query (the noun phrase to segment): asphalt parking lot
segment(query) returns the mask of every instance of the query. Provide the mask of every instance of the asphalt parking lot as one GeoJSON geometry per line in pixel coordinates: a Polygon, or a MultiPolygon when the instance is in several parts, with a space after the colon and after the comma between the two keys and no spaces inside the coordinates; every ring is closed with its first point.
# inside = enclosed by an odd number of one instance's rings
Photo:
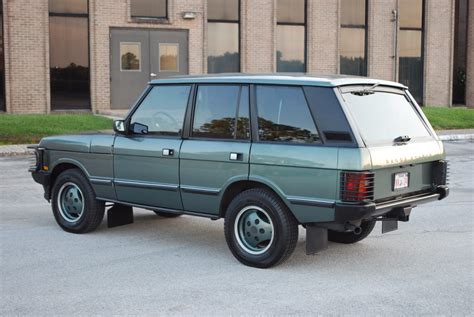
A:
{"type": "Polygon", "coordinates": [[[185,216],[174,219],[160,218],[150,211],[135,209],[135,224],[109,229],[103,224],[95,233],[76,235],[63,232],[55,223],[48,203],[43,199],[41,186],[34,183],[27,171],[28,158],[0,158],[0,282],[1,292],[0,315],[64,315],[117,314],[238,315],[296,314],[417,315],[421,314],[454,315],[474,315],[474,241],[473,237],[474,201],[474,142],[445,143],[451,166],[450,196],[445,200],[413,209],[410,223],[400,223],[398,231],[381,236],[379,223],[370,237],[355,245],[330,244],[328,250],[316,256],[306,256],[304,251],[305,231],[300,227],[300,237],[296,251],[289,260],[277,267],[265,270],[246,267],[235,260],[228,249],[223,235],[223,222],[185,216]]]}

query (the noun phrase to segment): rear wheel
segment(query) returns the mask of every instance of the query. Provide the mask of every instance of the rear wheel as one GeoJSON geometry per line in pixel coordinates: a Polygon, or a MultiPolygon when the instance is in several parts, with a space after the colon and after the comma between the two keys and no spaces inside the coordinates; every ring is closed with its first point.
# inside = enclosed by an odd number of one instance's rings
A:
{"type": "Polygon", "coordinates": [[[363,221],[360,226],[361,230],[360,234],[356,234],[352,232],[339,232],[328,230],[328,240],[334,242],[340,243],[349,244],[355,243],[364,239],[371,233],[377,221],[373,220],[368,221],[363,221]]]}
{"type": "Polygon", "coordinates": [[[84,233],[93,231],[99,226],[103,218],[105,210],[105,206],[104,202],[96,200],[95,194],[89,182],[80,170],[76,169],[70,169],[61,173],[57,178],[52,189],[52,208],[55,219],[59,226],[65,231],[73,233],[84,233]]]}
{"type": "Polygon", "coordinates": [[[238,195],[233,199],[226,212],[224,228],[226,240],[230,250],[237,259],[242,263],[249,266],[264,268],[273,266],[283,261],[291,255],[295,248],[298,237],[298,223],[284,203],[272,192],[266,189],[262,189],[256,188],[245,191],[238,195]]]}
{"type": "Polygon", "coordinates": [[[159,211],[153,210],[155,214],[157,214],[159,216],[169,218],[173,218],[178,217],[182,215],[181,213],[172,213],[159,211]]]}

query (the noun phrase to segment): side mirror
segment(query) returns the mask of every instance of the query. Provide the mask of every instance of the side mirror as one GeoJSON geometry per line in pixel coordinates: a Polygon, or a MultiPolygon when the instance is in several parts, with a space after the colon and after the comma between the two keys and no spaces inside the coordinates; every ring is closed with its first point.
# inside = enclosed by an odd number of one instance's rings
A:
{"type": "Polygon", "coordinates": [[[126,132],[125,124],[124,120],[115,120],[113,123],[113,129],[116,133],[123,134],[126,132]]]}
{"type": "Polygon", "coordinates": [[[135,134],[148,134],[148,126],[143,124],[139,123],[136,122],[131,125],[131,131],[135,134]]]}

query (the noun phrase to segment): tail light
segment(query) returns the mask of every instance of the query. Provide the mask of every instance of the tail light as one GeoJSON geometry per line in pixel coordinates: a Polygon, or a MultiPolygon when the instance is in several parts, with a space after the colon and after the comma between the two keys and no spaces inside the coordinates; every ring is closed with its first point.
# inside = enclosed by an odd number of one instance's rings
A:
{"type": "Polygon", "coordinates": [[[357,202],[372,201],[374,198],[374,173],[370,172],[341,172],[341,188],[340,192],[342,201],[353,202],[357,202]]]}

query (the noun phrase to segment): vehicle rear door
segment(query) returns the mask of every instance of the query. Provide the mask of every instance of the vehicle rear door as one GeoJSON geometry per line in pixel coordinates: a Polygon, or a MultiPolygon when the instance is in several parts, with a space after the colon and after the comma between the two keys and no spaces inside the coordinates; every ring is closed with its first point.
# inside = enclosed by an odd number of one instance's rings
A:
{"type": "Polygon", "coordinates": [[[434,185],[444,185],[435,183],[435,169],[439,167],[439,161],[445,157],[443,147],[421,110],[405,90],[393,87],[378,87],[371,90],[367,90],[369,86],[364,87],[360,86],[349,86],[341,88],[342,96],[355,133],[359,133],[370,154],[375,180],[374,200],[380,200],[414,194],[432,190],[434,185]]]}
{"type": "Polygon", "coordinates": [[[202,84],[197,87],[193,114],[191,119],[189,137],[183,141],[180,156],[180,184],[183,206],[186,211],[210,214],[218,214],[220,198],[226,186],[234,181],[247,180],[249,171],[250,133],[249,106],[249,87],[245,85],[214,85],[202,84]]]}
{"type": "Polygon", "coordinates": [[[146,95],[139,105],[131,115],[128,126],[131,131],[126,135],[117,135],[114,145],[114,184],[118,200],[143,205],[182,210],[182,204],[179,189],[179,157],[182,140],[181,136],[185,114],[191,90],[191,85],[156,85],[151,87],[146,95]]]}

